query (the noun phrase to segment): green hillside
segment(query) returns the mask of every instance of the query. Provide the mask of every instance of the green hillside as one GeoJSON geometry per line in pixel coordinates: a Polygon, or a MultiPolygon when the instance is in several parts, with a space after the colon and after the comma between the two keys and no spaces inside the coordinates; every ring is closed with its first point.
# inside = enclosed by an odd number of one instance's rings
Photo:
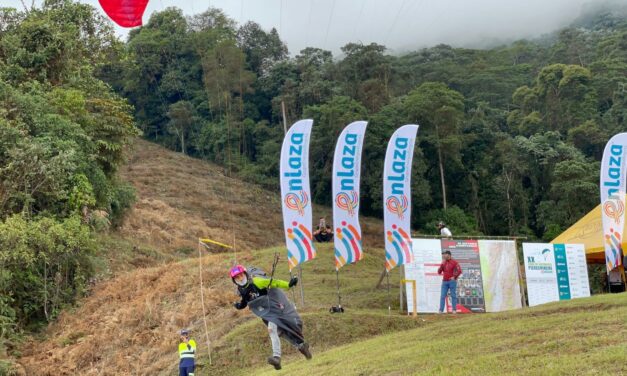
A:
{"type": "Polygon", "coordinates": [[[496,314],[481,314],[469,316],[441,316],[416,329],[384,335],[317,353],[311,361],[295,358],[284,361],[283,371],[277,372],[268,367],[242,370],[241,375],[392,375],[618,375],[627,373],[627,294],[614,295],[603,295],[566,302],[554,303],[518,311],[496,314]]]}

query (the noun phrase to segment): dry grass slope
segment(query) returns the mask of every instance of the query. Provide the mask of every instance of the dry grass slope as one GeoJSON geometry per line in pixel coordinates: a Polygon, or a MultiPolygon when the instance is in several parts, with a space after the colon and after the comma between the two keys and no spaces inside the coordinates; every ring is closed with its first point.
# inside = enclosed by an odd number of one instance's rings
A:
{"type": "MultiPolygon", "coordinates": [[[[223,168],[206,162],[175,153],[155,144],[142,140],[137,140],[130,161],[122,173],[123,178],[131,182],[137,190],[138,201],[123,225],[122,234],[163,249],[195,248],[197,237],[208,237],[226,244],[235,243],[239,250],[248,250],[265,248],[283,243],[282,218],[279,192],[270,191],[234,178],[227,177],[223,168]]],[[[362,222],[365,244],[372,246],[383,246],[382,221],[363,217],[362,222]]],[[[314,218],[324,215],[330,218],[330,208],[314,206],[314,218]]]]}
{"type": "Polygon", "coordinates": [[[214,165],[173,152],[155,144],[139,139],[134,146],[134,150],[127,166],[122,172],[123,177],[134,185],[138,194],[138,201],[122,227],[122,234],[164,249],[190,248],[195,249],[197,237],[208,237],[226,244],[232,244],[234,239],[238,249],[256,249],[278,244],[282,235],[280,203],[278,194],[227,176],[221,167],[214,165]]]}
{"type": "MultiPolygon", "coordinates": [[[[158,267],[136,270],[99,285],[92,294],[75,310],[64,312],[46,334],[48,340],[34,341],[24,350],[24,356],[20,361],[30,375],[44,375],[55,376],[80,374],[88,375],[167,375],[176,361],[177,330],[183,327],[201,328],[202,310],[199,292],[198,266],[195,259],[158,267]]],[[[204,291],[207,297],[208,326],[228,331],[230,325],[235,325],[242,315],[229,308],[233,297],[233,292],[224,276],[226,262],[220,259],[221,255],[209,255],[204,258],[203,279],[211,283],[204,291]]]]}

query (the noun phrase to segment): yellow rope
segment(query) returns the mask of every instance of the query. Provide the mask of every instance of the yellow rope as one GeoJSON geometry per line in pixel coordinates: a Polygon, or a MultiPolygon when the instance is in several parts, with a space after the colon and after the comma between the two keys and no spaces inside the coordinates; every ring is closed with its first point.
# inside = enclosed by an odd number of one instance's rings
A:
{"type": "Polygon", "coordinates": [[[229,245],[224,244],[211,239],[205,238],[199,238],[199,242],[204,243],[208,243],[220,246],[225,248],[232,249],[233,247],[229,245]]]}
{"type": "Polygon", "coordinates": [[[212,366],[211,344],[208,333],[208,329],[206,317],[206,311],[204,299],[202,271],[202,265],[201,242],[199,242],[198,245],[199,268],[200,290],[201,300],[202,304],[203,316],[204,328],[206,341],[209,357],[209,365],[212,366]]]}

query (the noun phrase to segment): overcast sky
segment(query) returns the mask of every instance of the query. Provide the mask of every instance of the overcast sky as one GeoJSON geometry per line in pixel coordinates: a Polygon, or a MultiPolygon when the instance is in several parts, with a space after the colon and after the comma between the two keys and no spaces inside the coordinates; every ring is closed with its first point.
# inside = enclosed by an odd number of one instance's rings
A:
{"type": "MultiPolygon", "coordinates": [[[[583,5],[592,0],[359,0],[150,0],[143,21],[148,22],[151,13],[173,5],[181,8],[186,15],[202,12],[210,6],[221,8],[239,24],[253,19],[267,29],[275,27],[293,55],[308,46],[318,47],[331,50],[337,55],[340,47],[349,42],[378,43],[386,45],[393,52],[401,52],[443,43],[459,46],[480,47],[527,37],[538,36],[555,30],[566,25],[580,15],[583,5]]],[[[21,8],[20,0],[0,0],[1,5],[21,8]]],[[[83,0],[79,2],[92,4],[99,9],[98,0],[83,0]]],[[[118,27],[116,32],[125,38],[126,30],[118,27]]],[[[43,0],[36,0],[37,5],[43,0]]],[[[28,3],[32,0],[23,0],[28,3]]]]}

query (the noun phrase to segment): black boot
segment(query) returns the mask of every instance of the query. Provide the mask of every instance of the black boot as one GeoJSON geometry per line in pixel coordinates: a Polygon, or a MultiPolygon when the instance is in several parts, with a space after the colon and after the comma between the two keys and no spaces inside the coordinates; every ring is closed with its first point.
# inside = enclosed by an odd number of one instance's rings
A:
{"type": "Polygon", "coordinates": [[[267,361],[270,365],[274,366],[275,370],[280,370],[281,368],[281,359],[280,357],[272,356],[273,357],[268,357],[267,361]]]}
{"type": "Polygon", "coordinates": [[[298,347],[299,352],[305,356],[307,360],[308,360],[312,359],[312,355],[309,349],[309,345],[306,342],[302,342],[298,347]]]}

